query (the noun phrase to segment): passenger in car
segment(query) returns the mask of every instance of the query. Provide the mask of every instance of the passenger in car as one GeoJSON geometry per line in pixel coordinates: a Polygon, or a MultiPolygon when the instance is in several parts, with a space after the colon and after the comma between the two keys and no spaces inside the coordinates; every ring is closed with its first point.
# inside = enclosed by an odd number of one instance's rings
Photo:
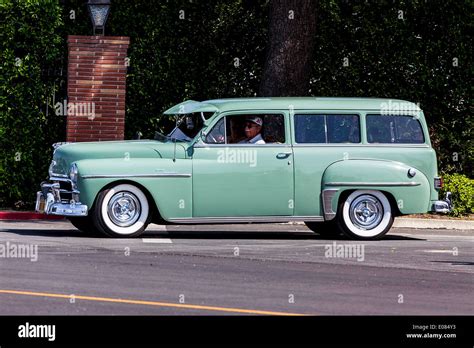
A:
{"type": "Polygon", "coordinates": [[[243,140],[238,143],[264,144],[266,144],[262,137],[261,133],[263,122],[262,118],[257,116],[246,118],[245,129],[244,128],[246,139],[243,140]]]}

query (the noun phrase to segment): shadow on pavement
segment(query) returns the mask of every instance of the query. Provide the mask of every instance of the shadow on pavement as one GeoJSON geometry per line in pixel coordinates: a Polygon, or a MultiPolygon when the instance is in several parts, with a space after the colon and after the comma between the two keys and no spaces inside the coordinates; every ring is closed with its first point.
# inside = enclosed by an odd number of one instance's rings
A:
{"type": "MultiPolygon", "coordinates": [[[[310,232],[292,232],[264,230],[256,231],[207,231],[181,230],[179,231],[168,231],[166,237],[174,239],[246,239],[263,240],[267,239],[276,240],[326,240],[330,241],[337,240],[351,241],[360,243],[361,241],[352,240],[342,235],[329,236],[323,236],[310,232]]],[[[380,241],[397,240],[427,240],[425,239],[395,235],[387,235],[380,241]]],[[[154,237],[154,232],[151,231],[144,234],[144,237],[150,238],[154,237]]],[[[162,235],[155,237],[163,237],[162,235]]]]}
{"type": "MultiPolygon", "coordinates": [[[[362,241],[352,240],[342,235],[329,236],[322,236],[312,232],[300,231],[283,231],[265,230],[253,231],[231,230],[223,231],[187,230],[147,231],[141,236],[135,239],[143,238],[158,238],[187,239],[225,239],[278,240],[326,240],[330,241],[337,240],[351,241],[355,243],[367,242],[369,241],[362,241]]],[[[71,229],[28,229],[28,227],[2,229],[0,232],[4,232],[11,233],[23,236],[52,237],[100,238],[105,238],[107,237],[97,236],[79,231],[71,225],[71,229]]],[[[401,240],[427,240],[420,238],[416,238],[398,235],[392,235],[388,234],[380,241],[401,240]]]]}
{"type": "Polygon", "coordinates": [[[464,261],[450,261],[438,260],[436,261],[432,261],[430,262],[437,263],[443,263],[450,264],[454,266],[474,266],[474,262],[464,261]]]}

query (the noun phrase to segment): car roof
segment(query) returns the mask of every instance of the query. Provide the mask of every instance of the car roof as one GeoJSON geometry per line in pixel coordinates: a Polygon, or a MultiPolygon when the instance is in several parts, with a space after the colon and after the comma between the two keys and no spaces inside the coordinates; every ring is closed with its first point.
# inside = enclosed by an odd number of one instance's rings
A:
{"type": "Polygon", "coordinates": [[[206,100],[201,102],[203,105],[214,106],[219,112],[247,110],[279,110],[286,109],[303,110],[307,109],[322,110],[372,110],[376,111],[385,110],[408,110],[414,112],[422,111],[417,105],[411,102],[399,99],[377,98],[344,98],[322,97],[276,97],[262,98],[256,97],[254,98],[230,98],[206,100]]]}

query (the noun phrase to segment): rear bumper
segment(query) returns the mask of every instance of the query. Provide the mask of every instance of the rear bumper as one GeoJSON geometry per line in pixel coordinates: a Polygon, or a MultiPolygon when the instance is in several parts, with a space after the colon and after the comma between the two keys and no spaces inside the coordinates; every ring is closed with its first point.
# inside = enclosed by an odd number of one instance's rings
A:
{"type": "Polygon", "coordinates": [[[453,205],[452,207],[451,196],[451,192],[447,192],[445,198],[445,199],[436,201],[432,204],[432,208],[431,211],[437,213],[448,213],[452,211],[453,205]]]}
{"type": "Polygon", "coordinates": [[[60,178],[52,177],[49,182],[41,182],[41,191],[37,192],[35,211],[49,215],[72,216],[87,216],[88,212],[88,207],[79,201],[79,196],[80,192],[74,188],[72,181],[66,178],[60,178]],[[66,188],[60,187],[62,186],[68,187],[66,188]]]}

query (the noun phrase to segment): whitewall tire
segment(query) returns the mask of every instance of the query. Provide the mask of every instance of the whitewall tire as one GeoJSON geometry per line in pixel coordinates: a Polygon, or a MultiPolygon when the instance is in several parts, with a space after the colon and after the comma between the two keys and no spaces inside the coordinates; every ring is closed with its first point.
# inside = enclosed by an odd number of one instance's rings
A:
{"type": "Polygon", "coordinates": [[[94,222],[98,229],[108,236],[120,238],[135,237],[143,233],[150,221],[150,209],[148,200],[145,194],[138,187],[128,184],[119,184],[103,191],[99,193],[96,203],[94,212],[95,217],[94,222]]]}
{"type": "Polygon", "coordinates": [[[389,200],[382,192],[373,190],[358,190],[351,193],[340,205],[337,218],[337,222],[340,229],[349,237],[353,239],[366,240],[379,239],[385,235],[390,229],[394,221],[393,211],[389,200]]]}

